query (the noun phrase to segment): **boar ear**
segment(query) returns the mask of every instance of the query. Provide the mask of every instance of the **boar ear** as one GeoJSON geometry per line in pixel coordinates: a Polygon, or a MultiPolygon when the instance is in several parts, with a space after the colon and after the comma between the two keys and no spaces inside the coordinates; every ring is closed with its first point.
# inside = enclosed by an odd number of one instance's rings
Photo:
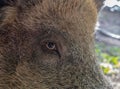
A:
{"type": "Polygon", "coordinates": [[[12,23],[14,20],[17,12],[15,7],[14,7],[16,3],[17,0],[0,0],[0,27],[6,24],[12,23]]]}
{"type": "Polygon", "coordinates": [[[94,0],[98,11],[100,10],[103,5],[103,4],[105,0],[94,0]]]}
{"type": "Polygon", "coordinates": [[[0,8],[1,8],[8,5],[7,1],[5,0],[0,0],[0,8]]]}
{"type": "Polygon", "coordinates": [[[16,0],[0,0],[0,8],[7,6],[9,6],[13,5],[18,1],[16,0]]]}

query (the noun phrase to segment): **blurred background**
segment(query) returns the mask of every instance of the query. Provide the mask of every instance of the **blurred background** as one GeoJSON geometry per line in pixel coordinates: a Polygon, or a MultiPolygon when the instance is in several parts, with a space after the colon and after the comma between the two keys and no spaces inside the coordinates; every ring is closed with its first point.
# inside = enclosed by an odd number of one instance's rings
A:
{"type": "Polygon", "coordinates": [[[102,4],[104,4],[101,9],[98,16],[98,19],[95,30],[95,44],[97,56],[100,63],[100,65],[103,71],[109,80],[110,80],[114,87],[114,89],[120,89],[120,0],[107,0],[102,4]]]}

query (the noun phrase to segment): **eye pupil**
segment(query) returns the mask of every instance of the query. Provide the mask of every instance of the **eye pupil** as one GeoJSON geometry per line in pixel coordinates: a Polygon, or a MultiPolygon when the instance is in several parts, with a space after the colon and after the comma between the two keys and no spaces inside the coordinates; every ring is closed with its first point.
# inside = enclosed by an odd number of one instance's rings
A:
{"type": "Polygon", "coordinates": [[[51,42],[47,42],[46,47],[49,49],[55,49],[55,43],[51,42]]]}

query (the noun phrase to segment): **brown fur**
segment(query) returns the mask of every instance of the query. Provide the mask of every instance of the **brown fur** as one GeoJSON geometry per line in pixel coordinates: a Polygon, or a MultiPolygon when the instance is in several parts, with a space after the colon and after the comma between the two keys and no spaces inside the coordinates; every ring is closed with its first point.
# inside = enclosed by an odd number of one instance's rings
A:
{"type": "Polygon", "coordinates": [[[94,27],[96,20],[96,11],[94,2],[91,0],[21,0],[8,2],[8,6],[1,7],[0,20],[0,89],[113,89],[105,79],[96,61],[94,50],[93,37],[94,27]],[[55,50],[50,50],[46,48],[46,42],[53,42],[57,45],[55,50]]]}
{"type": "Polygon", "coordinates": [[[103,5],[103,2],[106,0],[94,0],[96,4],[98,11],[100,10],[103,5]]]}

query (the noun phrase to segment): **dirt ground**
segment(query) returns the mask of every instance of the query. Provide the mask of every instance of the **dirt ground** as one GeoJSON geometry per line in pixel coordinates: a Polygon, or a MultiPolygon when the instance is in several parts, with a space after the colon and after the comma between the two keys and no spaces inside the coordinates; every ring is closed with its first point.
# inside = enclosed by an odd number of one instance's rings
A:
{"type": "MultiPolygon", "coordinates": [[[[100,12],[99,16],[98,21],[100,24],[100,30],[104,30],[112,32],[116,34],[120,35],[120,12],[116,11],[115,12],[111,12],[108,7],[106,7],[100,12]]],[[[110,47],[116,46],[120,47],[120,39],[115,39],[104,34],[100,31],[97,31],[96,34],[96,44],[103,43],[107,46],[105,47],[109,46],[110,47]]],[[[110,80],[113,85],[114,89],[120,89],[120,73],[110,76],[107,76],[108,80],[110,80]]]]}

